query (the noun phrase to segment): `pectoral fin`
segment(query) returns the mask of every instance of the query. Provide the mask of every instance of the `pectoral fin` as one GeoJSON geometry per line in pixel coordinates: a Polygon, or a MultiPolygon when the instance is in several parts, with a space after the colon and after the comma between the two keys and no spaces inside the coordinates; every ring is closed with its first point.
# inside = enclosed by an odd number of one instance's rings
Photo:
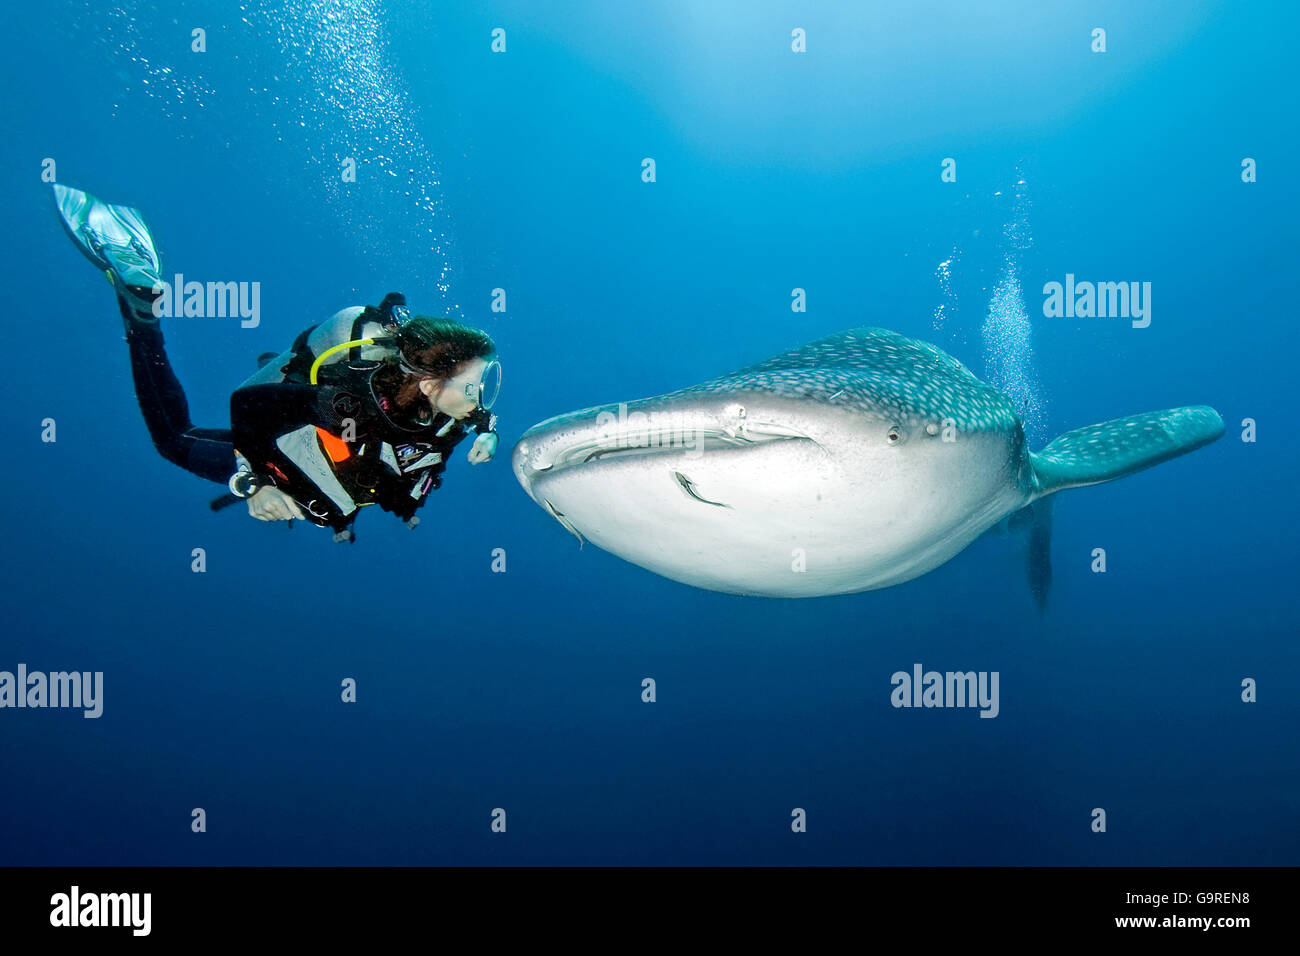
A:
{"type": "Polygon", "coordinates": [[[1039,452],[1030,454],[1037,486],[1035,498],[1061,490],[1109,481],[1131,474],[1199,448],[1223,435],[1224,424],[1217,411],[1206,406],[1190,406],[1145,413],[1065,432],[1039,452]]]}

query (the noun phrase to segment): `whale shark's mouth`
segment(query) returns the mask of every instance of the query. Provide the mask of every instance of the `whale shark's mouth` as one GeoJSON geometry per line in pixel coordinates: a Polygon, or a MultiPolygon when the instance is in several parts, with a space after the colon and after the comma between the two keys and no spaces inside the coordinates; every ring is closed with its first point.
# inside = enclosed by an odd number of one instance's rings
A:
{"type": "Polygon", "coordinates": [[[515,471],[531,497],[533,480],[571,468],[616,458],[681,453],[694,457],[709,451],[741,448],[769,442],[795,440],[814,441],[806,432],[783,424],[750,420],[742,416],[728,427],[717,423],[660,425],[629,422],[594,424],[578,429],[562,439],[551,436],[573,422],[572,416],[533,427],[521,438],[515,453],[515,471]]]}
{"type": "Polygon", "coordinates": [[[739,447],[770,441],[793,439],[811,440],[807,435],[797,430],[773,424],[746,426],[743,430],[727,430],[719,428],[667,429],[649,429],[637,431],[628,431],[578,441],[565,447],[552,457],[547,470],[563,468],[569,465],[628,455],[644,455],[686,450],[700,451],[739,447]]]}

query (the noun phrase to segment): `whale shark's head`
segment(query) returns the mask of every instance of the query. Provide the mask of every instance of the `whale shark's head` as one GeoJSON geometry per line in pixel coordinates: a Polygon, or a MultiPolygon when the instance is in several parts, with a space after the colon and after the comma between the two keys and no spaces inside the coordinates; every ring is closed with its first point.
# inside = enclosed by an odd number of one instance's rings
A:
{"type": "Polygon", "coordinates": [[[858,329],[822,340],[721,378],[653,398],[597,406],[555,417],[528,429],[512,452],[514,474],[531,497],[570,532],[639,565],[691,585],[739,593],[793,596],[882,587],[955,525],[982,498],[994,497],[1019,465],[1019,423],[1003,395],[977,381],[961,364],[934,347],[879,329],[858,329]],[[944,439],[963,433],[961,447],[944,439]]]}

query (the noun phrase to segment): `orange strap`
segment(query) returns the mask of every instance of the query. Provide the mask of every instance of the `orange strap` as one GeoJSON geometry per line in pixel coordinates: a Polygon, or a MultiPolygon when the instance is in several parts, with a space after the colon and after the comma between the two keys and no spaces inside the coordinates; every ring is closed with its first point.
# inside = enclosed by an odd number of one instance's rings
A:
{"type": "Polygon", "coordinates": [[[316,430],[324,448],[333,463],[337,463],[345,460],[350,457],[350,451],[346,443],[340,438],[322,428],[317,425],[316,430]]]}

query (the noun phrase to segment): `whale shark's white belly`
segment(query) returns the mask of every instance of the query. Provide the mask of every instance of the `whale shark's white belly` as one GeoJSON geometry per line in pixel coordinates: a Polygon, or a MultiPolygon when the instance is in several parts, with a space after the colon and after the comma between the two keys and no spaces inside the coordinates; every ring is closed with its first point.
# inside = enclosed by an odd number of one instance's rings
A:
{"type": "Polygon", "coordinates": [[[614,458],[545,479],[535,491],[594,544],[644,568],[693,586],[733,593],[779,597],[803,597],[857,592],[897,584],[922,574],[948,560],[999,519],[1023,505],[1027,497],[1017,483],[1019,461],[1005,434],[965,434],[956,442],[928,441],[924,447],[882,448],[879,444],[836,442],[834,455],[811,441],[773,442],[723,454],[669,452],[614,458]]]}

